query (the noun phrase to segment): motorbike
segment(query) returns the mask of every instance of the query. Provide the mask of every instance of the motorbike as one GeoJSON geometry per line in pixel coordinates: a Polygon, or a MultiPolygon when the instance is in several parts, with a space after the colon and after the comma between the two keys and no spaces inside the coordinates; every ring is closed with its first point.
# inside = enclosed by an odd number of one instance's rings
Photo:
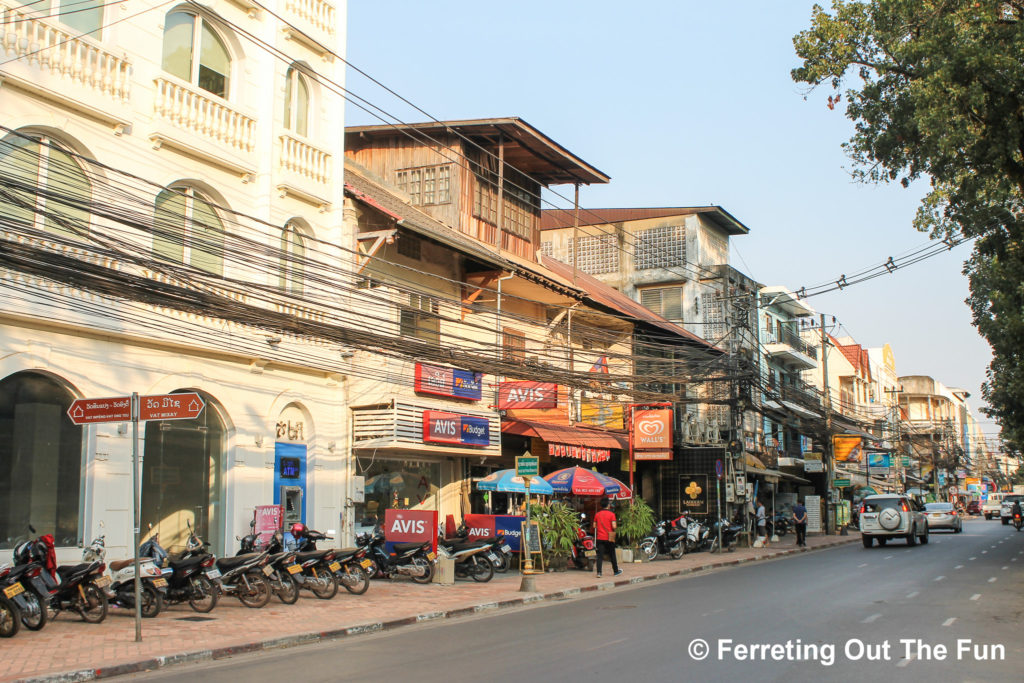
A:
{"type": "Polygon", "coordinates": [[[21,614],[22,607],[27,607],[24,597],[25,590],[20,581],[9,578],[13,566],[7,564],[0,566],[0,637],[7,638],[15,636],[20,629],[22,619],[21,614]]]}
{"type": "Polygon", "coordinates": [[[332,599],[337,593],[339,583],[336,574],[341,568],[341,564],[335,561],[335,550],[320,550],[316,548],[316,541],[330,540],[324,533],[302,527],[297,533],[293,524],[292,533],[296,550],[296,561],[302,568],[301,572],[294,573],[293,577],[303,589],[309,590],[319,599],[332,599]]]}
{"type": "MultiPolygon", "coordinates": [[[[292,575],[302,571],[302,567],[297,562],[296,553],[283,550],[283,535],[278,530],[266,544],[260,544],[258,534],[252,533],[240,539],[241,547],[237,555],[241,555],[265,550],[270,554],[268,558],[268,565],[274,569],[273,573],[266,575],[272,590],[283,604],[293,604],[298,601],[300,589],[298,581],[292,575]]],[[[255,521],[250,525],[254,527],[255,521]]]]}
{"type": "Polygon", "coordinates": [[[785,514],[777,514],[766,521],[768,538],[772,538],[774,536],[783,537],[789,532],[790,520],[785,514]]]}
{"type": "Polygon", "coordinates": [[[194,611],[200,613],[207,613],[213,610],[219,599],[219,590],[216,583],[221,574],[215,566],[215,557],[207,551],[208,544],[203,542],[195,533],[189,524],[190,535],[186,543],[186,549],[179,557],[171,558],[168,553],[159,543],[158,534],[154,534],[140,549],[140,555],[154,560],[167,584],[164,600],[169,604],[187,602],[194,611]]]}
{"type": "Polygon", "coordinates": [[[1013,524],[1018,533],[1024,525],[1024,521],[1020,512],[1016,512],[1013,516],[1013,524]]]}
{"type": "Polygon", "coordinates": [[[576,529],[577,536],[573,543],[571,550],[571,560],[577,569],[585,570],[589,570],[591,562],[596,558],[596,544],[593,535],[586,533],[583,527],[586,515],[581,513],[579,517],[579,523],[576,529]]]}
{"type": "Polygon", "coordinates": [[[244,554],[232,557],[215,559],[215,565],[220,575],[216,579],[220,593],[237,597],[246,606],[252,608],[262,608],[268,603],[272,595],[271,585],[267,577],[274,573],[274,568],[268,564],[269,553],[264,551],[244,554]]]}
{"type": "Polygon", "coordinates": [[[389,579],[401,575],[410,577],[413,582],[424,584],[431,582],[434,574],[436,556],[429,541],[425,542],[394,543],[392,556],[385,552],[385,538],[382,529],[378,527],[372,532],[366,532],[356,536],[356,545],[367,550],[367,559],[371,562],[370,575],[389,579]]]}
{"type": "Polygon", "coordinates": [[[92,549],[104,543],[102,536],[93,541],[91,545],[83,551],[83,563],[75,565],[61,565],[56,568],[61,581],[56,593],[51,598],[49,605],[57,613],[63,610],[72,610],[78,613],[86,623],[100,623],[106,618],[108,610],[108,598],[103,589],[112,583],[111,578],[104,575],[106,566],[102,559],[89,559],[93,554],[92,549]]]}
{"type": "MultiPolygon", "coordinates": [[[[146,618],[153,618],[162,611],[164,604],[164,596],[168,583],[162,575],[161,569],[153,559],[147,556],[149,545],[154,541],[147,541],[139,549],[141,583],[140,587],[141,615],[146,618]]],[[[110,571],[109,582],[104,585],[103,589],[109,604],[126,609],[135,609],[135,577],[134,558],[123,560],[110,562],[108,566],[110,571]]],[[[105,536],[99,536],[83,553],[83,559],[87,562],[105,562],[105,536]]]]}
{"type": "MultiPolygon", "coordinates": [[[[334,574],[338,585],[343,587],[352,594],[360,595],[366,592],[369,587],[370,571],[373,567],[373,562],[367,558],[367,551],[363,548],[357,546],[350,548],[332,549],[333,561],[328,560],[328,566],[334,574]]],[[[302,536],[298,547],[304,551],[317,551],[316,541],[333,539],[317,531],[306,529],[302,536]]]]}
{"type": "Polygon", "coordinates": [[[664,520],[656,523],[652,533],[643,539],[639,546],[641,553],[645,554],[649,561],[653,561],[660,555],[669,555],[674,559],[679,559],[686,551],[685,543],[686,535],[686,528],[674,523],[680,520],[664,520]]]}
{"type": "Polygon", "coordinates": [[[706,550],[710,547],[711,541],[710,537],[711,527],[706,523],[693,518],[686,517],[686,538],[684,542],[687,553],[706,550]]]}
{"type": "MultiPolygon", "coordinates": [[[[56,568],[54,540],[52,535],[46,534],[34,540],[25,541],[15,546],[13,554],[14,566],[8,575],[9,581],[21,583],[25,591],[20,593],[23,603],[20,607],[22,624],[31,630],[40,630],[45,626],[50,617],[48,606],[51,598],[57,593],[56,568]]],[[[30,526],[30,531],[35,534],[35,529],[30,526]]]]}
{"type": "Polygon", "coordinates": [[[494,574],[494,562],[497,558],[492,551],[489,543],[457,538],[449,539],[438,539],[438,549],[443,549],[455,563],[454,567],[456,577],[464,578],[468,576],[478,582],[489,582],[494,574]]]}
{"type": "Polygon", "coordinates": [[[710,544],[710,551],[713,553],[719,551],[719,545],[718,530],[721,529],[721,549],[724,550],[729,548],[739,534],[743,532],[744,528],[742,523],[722,518],[714,523],[710,529],[709,534],[711,539],[710,544]]]}

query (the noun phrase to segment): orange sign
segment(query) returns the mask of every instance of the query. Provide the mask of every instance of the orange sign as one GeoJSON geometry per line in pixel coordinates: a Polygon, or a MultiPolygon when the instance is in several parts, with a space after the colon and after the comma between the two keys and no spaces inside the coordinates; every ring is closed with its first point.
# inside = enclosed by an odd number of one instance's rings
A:
{"type": "Polygon", "coordinates": [[[847,461],[862,461],[862,437],[858,436],[844,435],[833,435],[833,451],[834,461],[838,462],[847,461]]]}
{"type": "Polygon", "coordinates": [[[673,412],[671,408],[660,409],[638,409],[633,414],[633,447],[636,451],[643,450],[672,450],[672,420],[673,412]]]}

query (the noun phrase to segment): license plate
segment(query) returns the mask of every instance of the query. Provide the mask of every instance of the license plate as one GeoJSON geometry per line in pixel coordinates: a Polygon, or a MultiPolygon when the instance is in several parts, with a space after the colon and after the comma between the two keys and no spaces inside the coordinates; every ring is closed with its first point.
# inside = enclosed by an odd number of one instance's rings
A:
{"type": "Polygon", "coordinates": [[[221,577],[221,572],[216,568],[211,568],[205,572],[207,577],[211,579],[216,579],[221,577]]]}
{"type": "Polygon", "coordinates": [[[592,558],[596,557],[596,551],[594,550],[588,550],[583,554],[588,558],[592,558]]]}
{"type": "Polygon", "coordinates": [[[428,560],[432,562],[436,559],[436,554],[433,552],[428,552],[426,556],[428,560]]]}
{"type": "Polygon", "coordinates": [[[498,561],[498,557],[493,553],[487,553],[487,557],[492,563],[498,561]]]}
{"type": "Polygon", "coordinates": [[[17,595],[24,592],[24,587],[18,581],[9,586],[4,589],[4,595],[8,598],[13,598],[17,595]]]}
{"type": "Polygon", "coordinates": [[[369,569],[372,565],[371,561],[367,559],[362,559],[359,563],[361,567],[365,569],[369,569]]]}
{"type": "Polygon", "coordinates": [[[302,571],[301,565],[294,564],[287,567],[288,574],[294,574],[298,573],[302,571]]]}
{"type": "Polygon", "coordinates": [[[269,565],[267,565],[262,568],[262,572],[267,576],[271,576],[274,572],[274,568],[269,565]]]}
{"type": "Polygon", "coordinates": [[[101,576],[94,581],[94,585],[100,588],[104,588],[112,583],[111,577],[107,576],[101,576]]]}
{"type": "Polygon", "coordinates": [[[340,568],[341,566],[339,562],[335,561],[328,565],[329,568],[331,572],[337,572],[340,568]]]}
{"type": "Polygon", "coordinates": [[[506,553],[510,552],[511,550],[511,546],[507,544],[505,544],[501,546],[501,550],[506,553]]]}
{"type": "Polygon", "coordinates": [[[156,587],[161,588],[167,586],[167,580],[163,578],[156,578],[152,580],[152,584],[156,587]]]}

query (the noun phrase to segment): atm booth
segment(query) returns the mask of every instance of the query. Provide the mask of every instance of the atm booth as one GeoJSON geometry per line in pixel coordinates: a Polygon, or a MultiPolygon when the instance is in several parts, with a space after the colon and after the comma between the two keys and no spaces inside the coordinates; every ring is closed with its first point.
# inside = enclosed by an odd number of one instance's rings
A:
{"type": "Polygon", "coordinates": [[[273,493],[275,505],[281,505],[283,509],[283,525],[286,530],[296,522],[306,523],[305,509],[307,448],[305,444],[276,442],[273,493]]]}

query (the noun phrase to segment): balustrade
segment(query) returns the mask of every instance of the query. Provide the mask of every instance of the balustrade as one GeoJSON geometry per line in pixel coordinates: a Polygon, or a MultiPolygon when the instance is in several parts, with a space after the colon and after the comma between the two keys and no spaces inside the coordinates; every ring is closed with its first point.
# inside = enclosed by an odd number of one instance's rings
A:
{"type": "Polygon", "coordinates": [[[164,78],[157,78],[155,110],[158,115],[183,128],[226,144],[245,152],[253,152],[256,126],[255,120],[238,112],[211,96],[164,78]]]}
{"type": "Polygon", "coordinates": [[[323,33],[331,36],[335,36],[336,11],[333,6],[321,0],[287,0],[286,7],[289,12],[307,22],[323,33]]]}
{"type": "Polygon", "coordinates": [[[280,135],[281,153],[280,163],[283,170],[295,173],[316,182],[325,184],[329,182],[331,175],[330,171],[331,155],[319,149],[288,134],[280,135]]]}

